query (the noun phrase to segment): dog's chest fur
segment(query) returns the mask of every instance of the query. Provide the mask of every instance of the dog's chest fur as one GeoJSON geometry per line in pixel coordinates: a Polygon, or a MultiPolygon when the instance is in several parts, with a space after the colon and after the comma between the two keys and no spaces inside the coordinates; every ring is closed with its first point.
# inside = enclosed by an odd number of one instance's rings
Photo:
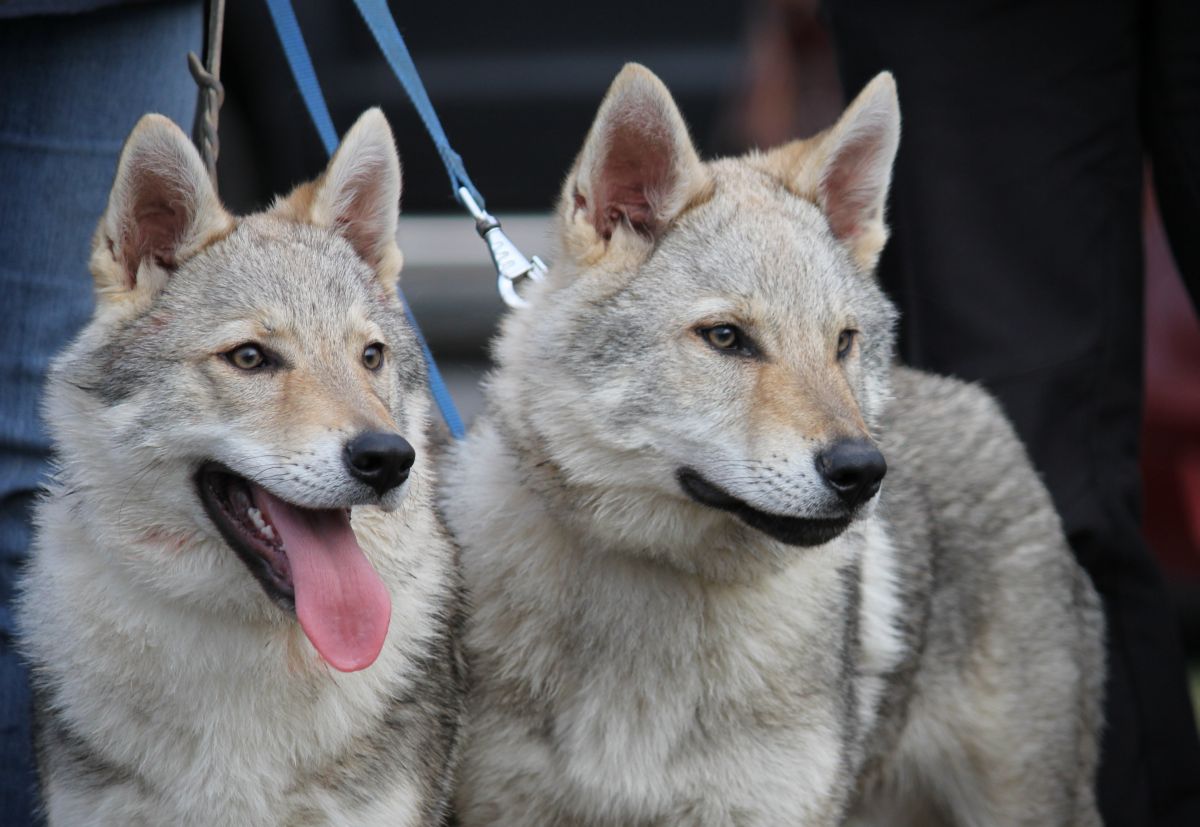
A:
{"type": "MultiPolygon", "coordinates": [[[[95,550],[94,541],[72,518],[67,502],[51,499],[43,505],[40,551],[27,584],[24,618],[28,650],[34,653],[40,712],[38,737],[43,787],[51,816],[61,824],[418,825],[439,809],[446,790],[429,786],[435,775],[404,768],[415,754],[431,766],[448,763],[453,746],[429,724],[426,704],[416,701],[446,676],[426,674],[426,658],[448,659],[435,611],[450,589],[442,561],[430,555],[407,582],[389,577],[396,589],[391,627],[406,634],[392,635],[372,668],[353,674],[336,673],[322,663],[295,623],[261,622],[179,608],[143,591],[95,550]],[[57,635],[63,627],[76,631],[69,638],[57,635]]],[[[384,527],[401,515],[379,515],[384,527]]]]}
{"type": "Polygon", "coordinates": [[[875,555],[891,551],[875,528],[803,554],[790,568],[747,584],[709,584],[657,563],[586,548],[522,487],[494,432],[484,425],[473,436],[470,467],[446,499],[450,522],[464,542],[464,565],[477,607],[467,635],[479,679],[472,708],[478,711],[461,788],[467,824],[514,818],[514,823],[614,824],[737,824],[830,823],[840,815],[880,685],[874,678],[851,672],[848,664],[865,662],[883,673],[892,667],[899,651],[889,630],[887,577],[859,578],[864,545],[875,555]],[[876,616],[859,621],[860,580],[869,578],[876,616]],[[466,521],[466,513],[493,512],[519,516],[497,531],[498,521],[466,521]],[[503,791],[499,801],[472,800],[471,788],[478,783],[482,789],[503,791]],[[456,522],[456,497],[469,502],[456,522]]]}

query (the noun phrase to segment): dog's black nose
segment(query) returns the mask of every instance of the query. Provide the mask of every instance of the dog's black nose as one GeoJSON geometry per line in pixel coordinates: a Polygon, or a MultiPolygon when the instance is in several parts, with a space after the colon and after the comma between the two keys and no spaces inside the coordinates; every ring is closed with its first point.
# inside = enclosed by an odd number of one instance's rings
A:
{"type": "Polygon", "coordinates": [[[366,432],[355,437],[346,444],[345,461],[350,472],[354,477],[371,486],[382,496],[405,481],[415,460],[415,451],[408,441],[396,434],[380,432],[366,432]]]}
{"type": "Polygon", "coordinates": [[[843,502],[849,507],[853,507],[869,499],[876,493],[887,470],[886,462],[880,451],[870,442],[864,439],[844,439],[831,444],[817,455],[816,464],[818,471],[843,502]]]}

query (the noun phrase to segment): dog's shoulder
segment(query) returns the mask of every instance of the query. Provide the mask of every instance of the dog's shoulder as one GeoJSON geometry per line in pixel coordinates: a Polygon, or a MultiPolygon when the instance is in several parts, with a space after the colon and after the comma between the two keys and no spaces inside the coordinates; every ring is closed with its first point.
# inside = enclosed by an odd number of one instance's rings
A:
{"type": "Polygon", "coordinates": [[[904,506],[908,519],[922,512],[922,519],[936,520],[946,530],[956,525],[986,538],[1001,523],[1038,518],[1043,535],[1057,537],[1059,529],[1052,503],[1018,435],[997,401],[983,387],[952,378],[897,366],[892,383],[894,397],[889,407],[881,441],[891,468],[897,471],[890,488],[908,488],[899,496],[910,501],[904,506]]]}
{"type": "Polygon", "coordinates": [[[957,379],[896,365],[892,375],[893,399],[889,405],[884,437],[890,454],[897,456],[898,460],[923,467],[961,461],[974,456],[977,468],[985,473],[988,467],[1006,467],[1017,464],[1029,464],[1026,454],[1006,416],[993,396],[980,386],[957,379]]]}

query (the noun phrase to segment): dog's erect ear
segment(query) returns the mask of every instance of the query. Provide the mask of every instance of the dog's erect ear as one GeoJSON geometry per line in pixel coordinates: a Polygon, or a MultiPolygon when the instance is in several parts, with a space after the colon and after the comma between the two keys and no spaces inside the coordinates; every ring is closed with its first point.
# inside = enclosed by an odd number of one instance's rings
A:
{"type": "Polygon", "coordinates": [[[318,226],[333,228],[349,242],[361,258],[373,267],[383,282],[391,288],[398,279],[403,260],[396,241],[401,185],[401,168],[391,129],[381,110],[373,107],[362,114],[344,137],[322,176],[314,182],[302,186],[274,207],[276,211],[318,226]]]}
{"type": "Polygon", "coordinates": [[[763,156],[767,167],[800,196],[813,201],[824,211],[833,234],[849,248],[857,264],[866,271],[873,270],[887,238],[884,210],[900,134],[900,114],[895,82],[891,74],[885,72],[876,76],[857,97],[834,126],[814,138],[786,145],[763,156]]]}
{"type": "Polygon", "coordinates": [[[582,244],[579,253],[611,240],[615,233],[628,229],[645,238],[654,238],[708,187],[708,177],[689,136],[686,125],[668,90],[652,72],[637,64],[627,64],[617,76],[602,103],[574,169],[567,182],[562,207],[571,230],[590,230],[592,244],[582,244]]]}
{"type": "Polygon", "coordinates": [[[201,159],[188,137],[165,116],[151,114],[141,118],[124,145],[110,197],[93,242],[92,268],[100,294],[118,294],[163,283],[162,275],[215,239],[231,231],[233,220],[220,204],[201,159]]]}

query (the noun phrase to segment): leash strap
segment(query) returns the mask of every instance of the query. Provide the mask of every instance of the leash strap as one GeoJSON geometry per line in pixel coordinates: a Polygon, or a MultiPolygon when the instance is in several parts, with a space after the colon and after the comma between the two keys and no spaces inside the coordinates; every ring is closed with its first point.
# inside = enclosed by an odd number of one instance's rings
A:
{"type": "Polygon", "coordinates": [[[385,0],[353,0],[354,4],[418,113],[444,164],[455,197],[474,219],[477,232],[487,245],[497,272],[498,291],[507,305],[515,308],[527,305],[516,290],[516,284],[524,279],[541,280],[547,271],[545,264],[536,256],[528,259],[502,230],[500,222],[486,210],[483,197],[467,175],[462,159],[452,148],[425,89],[414,63],[385,0]]]}
{"type": "MultiPolygon", "coordinates": [[[[286,58],[309,114],[328,154],[332,155],[337,147],[337,135],[314,70],[313,65],[290,0],[265,0],[285,53],[286,58]]],[[[406,315],[422,349],[428,370],[431,393],[452,436],[456,439],[465,437],[465,429],[456,407],[425,339],[406,299],[398,287],[398,294],[406,315]]],[[[426,96],[423,101],[442,139],[437,148],[441,154],[443,144],[461,168],[461,159],[450,150],[426,96]]],[[[381,9],[386,16],[386,6],[380,2],[371,4],[376,15],[381,9]]],[[[461,186],[473,188],[463,171],[461,186]]],[[[456,182],[455,173],[447,164],[452,182],[456,182]]],[[[399,34],[389,16],[388,20],[398,39],[399,34]]],[[[433,133],[423,111],[422,118],[433,133]]],[[[355,0],[366,19],[367,14],[355,0]]],[[[406,83],[405,88],[412,95],[406,83]]],[[[404,49],[404,57],[409,57],[404,49]]],[[[412,77],[416,77],[414,67],[412,77]]]]}
{"type": "Polygon", "coordinates": [[[450,179],[452,190],[461,203],[460,190],[465,187],[476,204],[482,209],[485,203],[483,197],[475,187],[466,172],[461,156],[453,150],[423,85],[416,67],[385,1],[381,0],[352,0],[374,37],[384,56],[418,113],[442,160],[450,179]]]}
{"type": "Polygon", "coordinates": [[[328,155],[332,156],[337,147],[338,137],[318,83],[313,65],[290,0],[265,0],[284,51],[287,61],[307,110],[328,155]]]}

